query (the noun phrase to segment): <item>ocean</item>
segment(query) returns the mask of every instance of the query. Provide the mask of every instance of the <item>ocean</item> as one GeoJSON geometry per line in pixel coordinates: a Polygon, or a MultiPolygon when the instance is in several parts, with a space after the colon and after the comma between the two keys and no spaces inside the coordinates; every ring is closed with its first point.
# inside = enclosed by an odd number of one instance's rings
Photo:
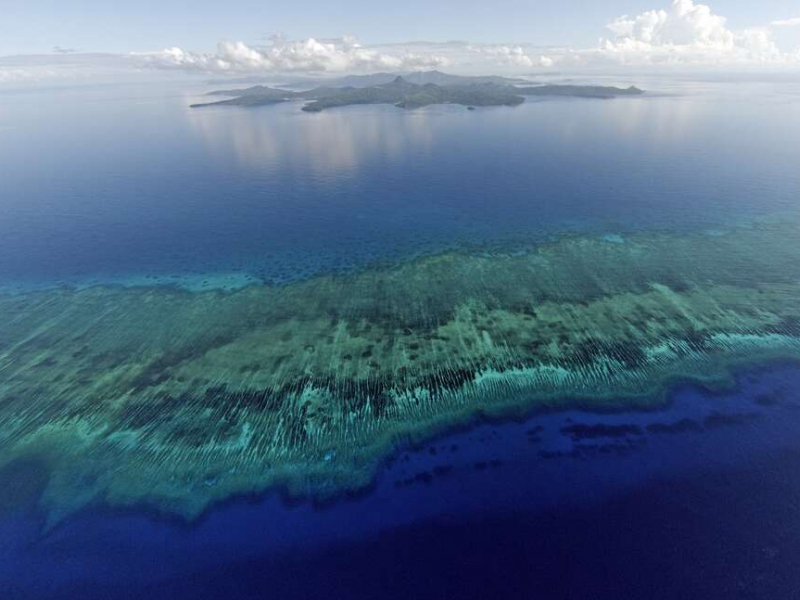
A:
{"type": "Polygon", "coordinates": [[[595,102],[579,99],[534,100],[518,107],[468,111],[456,106],[436,106],[417,111],[401,111],[389,106],[356,106],[314,115],[302,113],[296,103],[248,110],[219,107],[193,110],[187,107],[214,86],[115,86],[4,92],[0,115],[0,168],[4,176],[0,228],[0,279],[4,282],[94,282],[128,280],[214,286],[242,284],[253,278],[272,283],[467,245],[529,242],[568,232],[622,233],[644,229],[697,230],[718,227],[736,219],[794,208],[796,203],[800,83],[745,82],[712,83],[638,79],[612,83],[637,83],[648,90],[647,96],[595,102]]]}
{"type": "MultiPolygon", "coordinates": [[[[659,253],[663,240],[681,239],[679,248],[715,248],[715,239],[764,239],[760,223],[793,222],[800,192],[800,81],[638,77],[612,82],[646,88],[643,98],[538,100],[513,108],[430,107],[412,112],[385,106],[357,106],[306,115],[295,103],[259,108],[187,108],[212,87],[194,82],[0,91],[0,294],[9,313],[0,327],[0,387],[21,385],[0,400],[17,407],[21,388],[60,418],[62,396],[42,397],[84,356],[79,344],[48,324],[80,301],[108,308],[156,303],[176,320],[190,310],[180,303],[203,294],[194,323],[230,343],[229,326],[205,319],[240,293],[259,302],[289,294],[309,323],[319,315],[304,304],[309,296],[353,292],[345,314],[360,314],[362,300],[384,293],[383,284],[359,274],[444,272],[464,258],[490,291],[475,293],[491,310],[509,308],[508,290],[491,280],[492,267],[525,270],[543,248],[609,247],[609,256],[655,256],[648,261],[688,260],[659,253]],[[33,340],[38,370],[16,369],[12,354],[33,340]],[[43,327],[39,332],[18,325],[27,319],[43,327]]],[[[86,463],[58,471],[59,459],[35,455],[0,465],[0,584],[4,598],[707,598],[800,598],[800,479],[800,365],[794,356],[741,351],[728,365],[712,339],[685,338],[709,354],[715,378],[703,385],[690,352],[682,371],[635,385],[663,389],[657,401],[628,403],[627,387],[605,404],[591,404],[573,383],[564,384],[564,402],[503,411],[479,410],[420,436],[405,433],[363,470],[368,480],[321,496],[277,486],[222,494],[223,475],[198,474],[191,487],[212,499],[190,516],[159,480],[128,489],[107,482],[96,472],[108,468],[99,446],[76,456],[86,463]],[[74,489],[110,489],[72,507],[74,489]]],[[[774,291],[777,299],[747,301],[751,312],[793,309],[794,264],[776,254],[774,272],[757,272],[738,254],[732,267],[716,256],[698,267],[686,289],[720,285],[704,325],[726,310],[727,289],[740,284],[774,291]]],[[[140,359],[135,327],[155,336],[168,328],[154,312],[132,323],[115,316],[126,364],[95,360],[98,379],[140,359]]],[[[579,305],[606,297],[626,276],[573,289],[565,282],[594,278],[578,268],[553,276],[551,296],[579,305]]],[[[77,309],[63,318],[92,345],[106,330],[77,309]]],[[[179,366],[199,356],[181,347],[181,360],[138,387],[179,385],[179,366]]],[[[771,330],[737,324],[736,335],[794,335],[794,321],[786,318],[771,330]]],[[[250,393],[212,378],[200,386],[233,403],[250,393]]],[[[643,359],[624,348],[601,348],[634,372],[643,359]]],[[[238,381],[256,381],[259,370],[243,359],[228,369],[238,381]]],[[[413,326],[423,329],[451,314],[437,305],[413,326]]],[[[311,334],[296,343],[311,366],[319,343],[311,334]]],[[[381,325],[392,320],[370,304],[363,314],[381,325]]],[[[0,431],[28,409],[1,412],[0,431]]],[[[332,449],[318,458],[323,467],[340,459],[332,449]]],[[[494,329],[492,333],[497,370],[503,355],[494,329]]],[[[253,324],[263,318],[240,300],[253,324]]],[[[671,278],[674,293],[690,293],[671,278]]],[[[72,456],[66,446],[46,451],[72,456]]],[[[674,301],[689,312],[697,305],[674,301]]]]}

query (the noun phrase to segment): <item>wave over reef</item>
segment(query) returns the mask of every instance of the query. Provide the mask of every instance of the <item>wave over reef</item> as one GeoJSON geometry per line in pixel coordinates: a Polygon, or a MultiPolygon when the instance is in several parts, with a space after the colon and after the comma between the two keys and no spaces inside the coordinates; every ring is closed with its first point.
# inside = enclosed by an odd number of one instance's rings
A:
{"type": "Polygon", "coordinates": [[[666,386],[683,379],[714,387],[729,383],[733,365],[800,356],[800,240],[798,222],[762,222],[716,234],[647,233],[628,237],[566,237],[523,255],[450,253],[344,276],[324,276],[283,286],[252,286],[232,292],[192,292],[164,287],[61,289],[0,296],[0,474],[13,479],[35,468],[38,504],[52,523],[89,504],[144,505],[191,520],[215,501],[274,487],[322,499],[369,484],[381,459],[397,444],[421,439],[480,414],[500,414],[578,406],[601,410],[662,404],[666,386]]]}

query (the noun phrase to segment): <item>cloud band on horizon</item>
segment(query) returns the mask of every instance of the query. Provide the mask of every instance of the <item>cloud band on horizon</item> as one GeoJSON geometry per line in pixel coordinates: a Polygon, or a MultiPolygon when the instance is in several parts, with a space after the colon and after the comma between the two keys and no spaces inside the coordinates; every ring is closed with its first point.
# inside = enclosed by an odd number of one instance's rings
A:
{"type": "MultiPolygon", "coordinates": [[[[309,38],[291,41],[277,35],[266,45],[249,45],[241,41],[221,41],[214,53],[198,53],[176,46],[153,52],[122,55],[104,55],[103,64],[110,65],[114,56],[119,68],[173,70],[214,74],[304,74],[363,73],[381,71],[401,72],[447,68],[455,72],[482,71],[524,72],[533,69],[552,69],[676,66],[776,66],[781,67],[800,66],[800,48],[789,51],[782,50],[775,41],[772,28],[800,26],[800,17],[774,21],[769,25],[737,30],[728,28],[726,18],[713,12],[710,6],[689,0],[672,0],[668,7],[646,11],[634,16],[620,15],[605,26],[612,36],[600,39],[597,46],[592,48],[557,47],[543,48],[528,44],[473,44],[462,42],[361,45],[352,35],[336,39],[309,38]]],[[[36,69],[26,68],[24,57],[17,57],[16,63],[9,66],[0,58],[0,83],[31,80],[76,73],[79,69],[41,68],[41,57],[36,57],[36,69]]],[[[75,54],[71,60],[67,65],[83,64],[75,54]]]]}

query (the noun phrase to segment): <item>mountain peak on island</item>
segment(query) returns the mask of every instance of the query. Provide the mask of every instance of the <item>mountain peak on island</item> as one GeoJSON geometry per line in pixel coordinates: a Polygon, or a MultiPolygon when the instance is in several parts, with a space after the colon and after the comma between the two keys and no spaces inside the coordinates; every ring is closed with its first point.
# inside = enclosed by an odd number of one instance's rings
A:
{"type": "MultiPolygon", "coordinates": [[[[409,91],[420,86],[418,83],[412,82],[402,75],[397,75],[393,80],[382,85],[376,86],[381,88],[401,91],[409,91]]],[[[368,88],[360,88],[363,89],[370,89],[368,88]]]]}
{"type": "Polygon", "coordinates": [[[634,86],[623,88],[604,86],[588,86],[565,84],[529,85],[524,87],[516,85],[501,77],[472,77],[448,75],[435,71],[409,73],[405,75],[392,75],[382,83],[364,87],[351,86],[345,87],[324,86],[301,91],[285,90],[260,86],[236,90],[221,90],[210,94],[233,97],[220,102],[192,105],[192,107],[206,106],[210,104],[221,105],[255,106],[275,104],[292,100],[302,100],[306,102],[301,109],[306,112],[319,112],[329,108],[359,104],[392,104],[400,108],[409,109],[438,104],[456,104],[474,108],[476,106],[516,106],[524,102],[527,96],[603,98],[638,95],[644,92],[634,86]],[[430,79],[445,78],[441,84],[430,79]]]}

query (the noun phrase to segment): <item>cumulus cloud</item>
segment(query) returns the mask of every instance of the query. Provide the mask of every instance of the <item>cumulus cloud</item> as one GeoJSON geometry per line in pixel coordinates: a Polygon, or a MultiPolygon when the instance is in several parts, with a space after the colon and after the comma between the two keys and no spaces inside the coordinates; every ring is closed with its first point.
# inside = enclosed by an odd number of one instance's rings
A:
{"type": "Polygon", "coordinates": [[[783,53],[774,42],[769,28],[764,27],[735,31],[728,28],[726,18],[713,12],[708,5],[696,3],[692,0],[673,0],[669,8],[648,11],[633,17],[625,15],[617,18],[606,26],[616,35],[611,39],[602,40],[601,51],[605,56],[615,58],[623,63],[684,63],[717,64],[779,63],[791,60],[791,55],[783,53]]]}
{"type": "Polygon", "coordinates": [[[492,58],[496,64],[515,67],[529,68],[538,67],[551,67],[554,63],[554,59],[549,56],[525,50],[521,45],[484,45],[480,46],[472,45],[468,47],[471,51],[486,55],[492,58]]]}
{"type": "Polygon", "coordinates": [[[700,4],[695,5],[693,0],[674,0],[669,11],[663,9],[647,11],[635,17],[620,16],[606,26],[617,35],[616,41],[607,43],[611,45],[640,45],[644,46],[671,45],[677,46],[696,45],[729,48],[735,43],[735,36],[726,26],[726,18],[712,13],[710,7],[700,4]]]}
{"type": "Polygon", "coordinates": [[[608,36],[592,47],[541,47],[530,44],[475,44],[464,41],[401,43],[363,46],[353,37],[326,39],[312,37],[296,40],[275,37],[266,45],[253,45],[238,41],[221,41],[214,52],[202,53],[179,47],[171,47],[155,52],[119,55],[73,52],[73,48],[53,47],[53,54],[0,57],[0,84],[23,84],[27,82],[130,78],[174,77],[176,72],[226,74],[306,74],[392,72],[439,69],[466,74],[524,74],[554,67],[565,70],[685,65],[706,66],[800,66],[800,48],[780,47],[776,41],[789,45],[792,32],[781,28],[800,27],[800,16],[740,30],[732,29],[725,18],[700,0],[658,0],[666,5],[633,16],[623,15],[607,24],[608,36]]]}
{"type": "Polygon", "coordinates": [[[787,27],[800,26],[800,17],[791,18],[787,19],[772,21],[771,25],[775,27],[787,27]]]}
{"type": "Polygon", "coordinates": [[[526,69],[557,67],[685,65],[800,65],[800,50],[785,51],[780,49],[773,36],[773,28],[800,25],[800,17],[773,22],[769,25],[740,30],[730,29],[725,17],[714,12],[710,6],[691,0],[671,0],[670,5],[631,16],[620,16],[606,25],[612,35],[593,48],[541,48],[524,44],[416,43],[373,46],[364,46],[353,38],[288,40],[278,37],[266,46],[254,46],[239,42],[220,42],[215,53],[197,53],[176,47],[133,57],[144,66],[220,73],[267,72],[337,73],[349,72],[402,71],[442,68],[465,72],[492,71],[522,72],[526,69]]]}
{"type": "Polygon", "coordinates": [[[266,72],[293,72],[316,73],[339,72],[361,72],[385,70],[408,70],[446,67],[449,63],[448,58],[434,54],[413,52],[409,49],[398,49],[380,50],[363,46],[350,36],[334,40],[320,40],[312,37],[302,40],[286,40],[277,36],[268,46],[251,46],[241,42],[220,42],[214,54],[197,53],[174,47],[151,53],[133,55],[145,65],[160,68],[173,68],[221,73],[266,72]]]}

